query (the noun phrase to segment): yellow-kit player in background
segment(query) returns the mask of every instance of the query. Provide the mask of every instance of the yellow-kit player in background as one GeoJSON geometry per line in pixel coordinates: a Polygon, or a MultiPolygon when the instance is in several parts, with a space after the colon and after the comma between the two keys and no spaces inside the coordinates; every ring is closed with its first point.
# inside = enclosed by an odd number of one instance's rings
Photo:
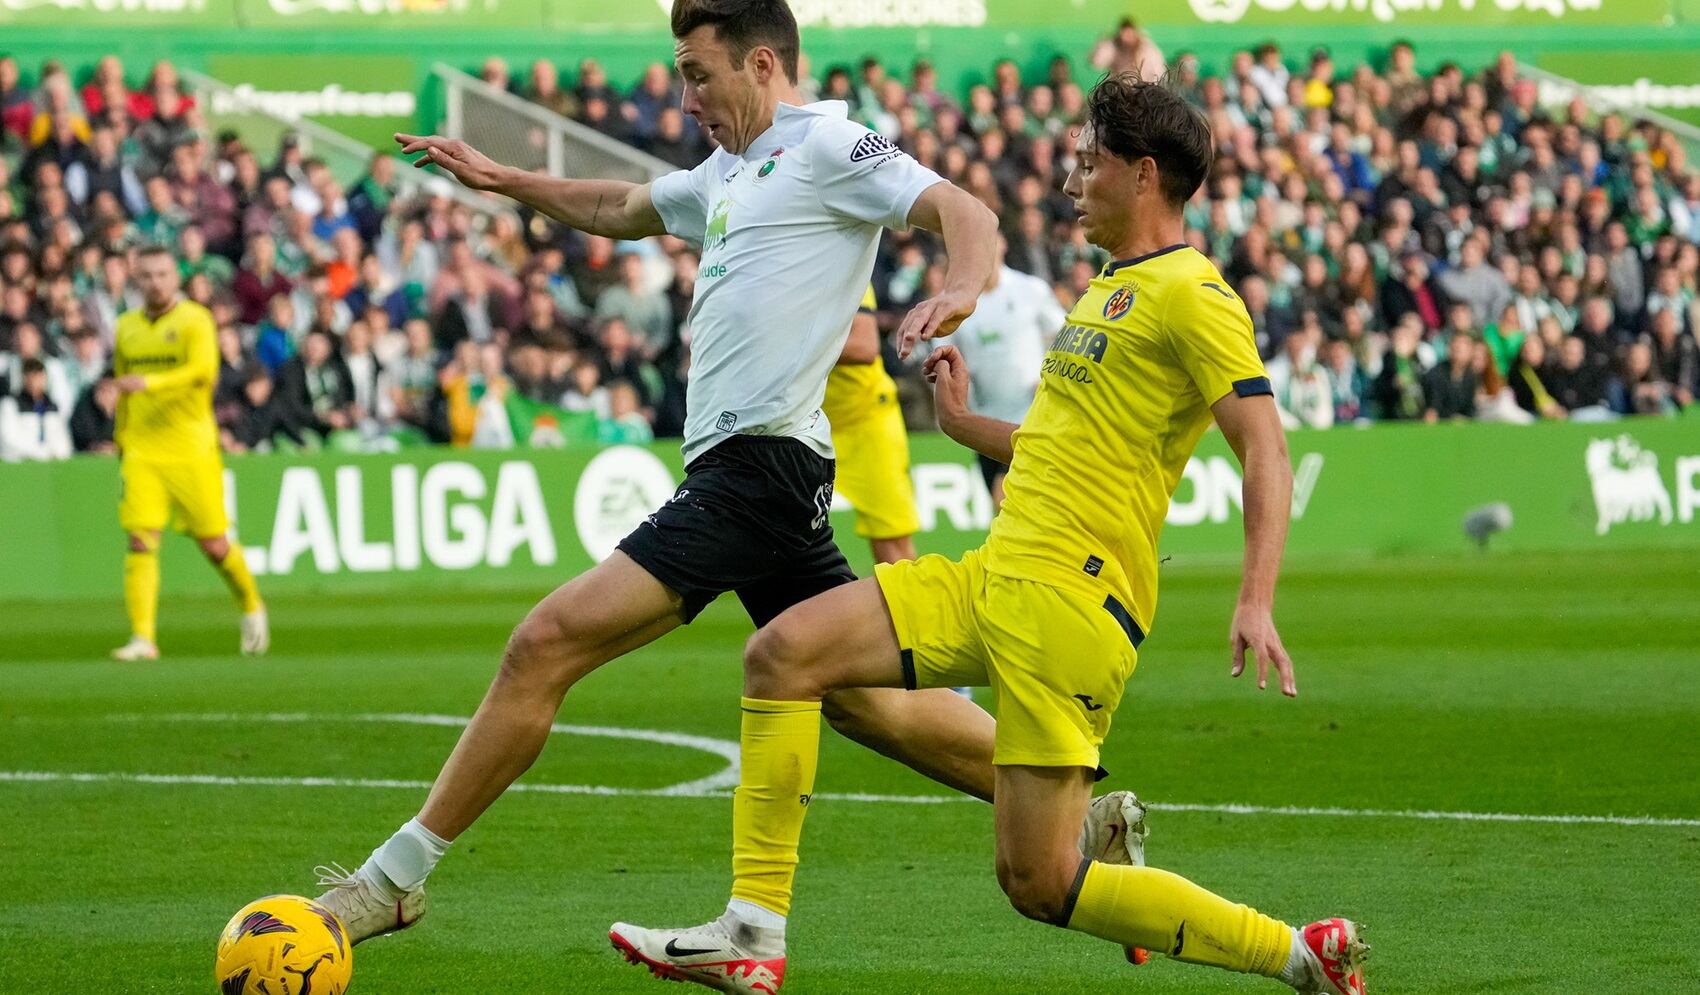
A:
{"type": "Polygon", "coordinates": [[[157,659],[156,623],[159,582],[159,551],[162,532],[173,520],[194,539],[230,589],[242,611],[240,648],[244,654],[263,654],[270,643],[265,609],[240,545],[229,539],[221,459],[211,401],[218,371],[215,322],[206,307],[180,297],[180,273],[169,250],[148,247],[138,254],[136,275],[144,300],[144,307],[124,313],[117,321],[114,370],[121,395],[116,416],[115,439],[121,454],[120,524],[129,538],[124,567],[125,598],[133,633],[129,642],[112,653],[117,660],[157,659]]]}
{"type": "Polygon", "coordinates": [[[870,285],[853,322],[841,359],[830,375],[822,407],[831,425],[837,465],[835,487],[856,510],[856,533],[869,541],[875,561],[882,564],[916,558],[913,536],[920,528],[910,471],[907,435],[894,383],[881,360],[879,334],[874,315],[877,300],[870,285]]]}

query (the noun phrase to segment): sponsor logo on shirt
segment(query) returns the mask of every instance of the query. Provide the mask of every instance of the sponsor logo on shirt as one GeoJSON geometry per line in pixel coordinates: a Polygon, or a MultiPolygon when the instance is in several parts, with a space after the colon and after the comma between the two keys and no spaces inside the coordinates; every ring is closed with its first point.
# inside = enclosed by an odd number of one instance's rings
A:
{"type": "Polygon", "coordinates": [[[1042,368],[1042,373],[1077,383],[1090,384],[1095,382],[1091,367],[1102,364],[1109,342],[1106,334],[1080,325],[1066,324],[1051,345],[1042,368]]]}
{"type": "Polygon", "coordinates": [[[730,200],[722,200],[713,207],[705,231],[702,250],[706,253],[723,245],[728,237],[728,221],[731,204],[730,200]]]}

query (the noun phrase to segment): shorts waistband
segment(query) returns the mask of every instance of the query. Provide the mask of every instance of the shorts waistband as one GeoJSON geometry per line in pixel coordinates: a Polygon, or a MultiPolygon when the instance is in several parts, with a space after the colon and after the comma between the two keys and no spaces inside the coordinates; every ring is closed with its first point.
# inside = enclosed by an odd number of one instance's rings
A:
{"type": "Polygon", "coordinates": [[[686,466],[687,471],[717,452],[722,454],[740,451],[772,451],[794,448],[824,463],[830,463],[832,458],[821,456],[811,445],[799,438],[781,435],[763,436],[730,433],[696,456],[686,466]]]}

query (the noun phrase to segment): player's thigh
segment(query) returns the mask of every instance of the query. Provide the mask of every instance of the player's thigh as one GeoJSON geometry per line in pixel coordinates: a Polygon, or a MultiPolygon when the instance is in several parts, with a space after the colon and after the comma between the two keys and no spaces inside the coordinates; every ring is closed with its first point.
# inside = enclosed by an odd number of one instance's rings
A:
{"type": "Polygon", "coordinates": [[[1137,658],[1135,644],[1112,609],[1090,597],[1044,584],[992,575],[977,609],[979,629],[985,642],[989,676],[997,701],[999,716],[994,764],[1097,768],[1100,749],[1137,658]]]}
{"type": "Polygon", "coordinates": [[[840,431],[835,430],[835,447],[838,451],[836,488],[856,510],[856,531],[859,536],[870,539],[891,539],[913,535],[920,527],[910,472],[907,434],[896,406],[886,406],[840,431]]]}
{"type": "Polygon", "coordinates": [[[857,578],[832,535],[831,528],[821,531],[812,543],[803,549],[774,557],[777,562],[770,574],[737,587],[735,593],[758,629],[766,626],[792,608],[824,593],[855,582],[857,578]]]}
{"type": "MultiPolygon", "coordinates": [[[[618,549],[664,586],[679,595],[683,620],[689,622],[721,594],[794,573],[811,563],[822,536],[830,542],[830,530],[813,525],[817,510],[816,490],[831,491],[831,463],[792,439],[733,437],[694,461],[676,493],[619,543],[618,549]]],[[[854,576],[845,565],[841,582],[854,576]]]]}
{"type": "Polygon", "coordinates": [[[548,676],[574,680],[600,665],[653,641],[683,623],[680,597],[625,554],[617,550],[606,560],[562,585],[538,602],[514,631],[503,666],[515,670],[544,670],[548,676]]]}
{"type": "Polygon", "coordinates": [[[996,858],[999,883],[1019,909],[1035,918],[1050,919],[1066,907],[1068,895],[1080,871],[1082,858],[1077,843],[1090,800],[1093,781],[1092,771],[1082,767],[1040,767],[1005,765],[996,767],[995,796],[996,858]]]}
{"type": "Polygon", "coordinates": [[[975,605],[982,594],[986,579],[979,551],[971,551],[955,562],[939,554],[876,566],[875,578],[881,589],[896,640],[904,687],[911,690],[986,685],[988,680],[982,644],[977,627],[975,605]]]}
{"type": "Polygon", "coordinates": [[[222,537],[229,532],[229,523],[226,509],[222,462],[215,459],[187,461],[172,466],[166,476],[170,498],[188,535],[201,540],[222,537]]]}
{"type": "Polygon", "coordinates": [[[125,459],[120,462],[119,522],[124,531],[134,534],[161,531],[170,521],[171,503],[164,479],[157,465],[132,459],[125,459]]]}
{"type": "Polygon", "coordinates": [[[758,698],[813,698],[850,688],[896,688],[904,685],[905,675],[891,619],[879,586],[872,578],[840,585],[789,609],[753,634],[745,650],[745,694],[758,698]]]}

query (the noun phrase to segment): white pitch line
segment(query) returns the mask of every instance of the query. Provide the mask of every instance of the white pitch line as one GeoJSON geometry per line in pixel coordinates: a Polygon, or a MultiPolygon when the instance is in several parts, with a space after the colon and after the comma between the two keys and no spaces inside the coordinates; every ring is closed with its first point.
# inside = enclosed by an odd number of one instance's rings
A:
{"type": "MultiPolygon", "coordinates": [[[[728,764],[725,768],[702,778],[645,792],[662,796],[673,795],[694,796],[736,787],[739,779],[740,745],[734,741],[669,731],[603,726],[586,726],[556,723],[551,726],[551,733],[644,741],[692,749],[720,756],[728,764]]],[[[263,713],[255,714],[216,713],[177,713],[164,715],[126,714],[106,716],[109,722],[239,722],[304,723],[345,722],[416,725],[464,728],[471,720],[462,716],[410,713],[354,714],[263,713]]],[[[598,787],[566,785],[551,788],[559,793],[604,794],[598,787]]]]}
{"type": "MultiPolygon", "coordinates": [[[[1700,828],[1700,818],[1513,813],[1396,809],[1366,809],[1238,804],[1148,803],[1152,811],[1227,815],[1397,819],[1427,821],[1488,822],[1674,828],[1700,828]]],[[[697,780],[654,789],[520,782],[510,786],[510,792],[628,797],[728,798],[739,779],[739,744],[729,740],[666,731],[597,726],[552,725],[552,733],[638,740],[690,748],[717,755],[728,761],[725,769],[697,780]]],[[[429,781],[265,776],[182,775],[100,772],[0,771],[0,782],[136,783],[170,785],[320,787],[425,790],[433,785],[429,781]]],[[[175,714],[125,714],[106,716],[107,722],[265,722],[288,723],[334,722],[389,723],[464,728],[469,718],[437,714],[179,713],[175,714]]],[[[935,805],[975,801],[967,796],[899,795],[818,792],[812,797],[825,801],[935,805]]]]}
{"type": "MultiPolygon", "coordinates": [[[[1683,818],[1371,809],[1213,804],[1157,803],[1148,805],[1152,811],[1251,816],[1408,819],[1430,821],[1493,822],[1669,828],[1700,828],[1700,819],[1683,818]]],[[[0,783],[126,783],[156,785],[295,787],[427,790],[432,782],[422,780],[158,774],[110,772],[0,771],[0,783]]],[[[730,792],[715,790],[680,791],[675,787],[644,789],[602,786],[519,782],[508,788],[511,792],[615,797],[730,798],[730,792]]],[[[967,796],[903,795],[818,792],[813,799],[824,801],[937,805],[975,801],[967,796]]]]}

